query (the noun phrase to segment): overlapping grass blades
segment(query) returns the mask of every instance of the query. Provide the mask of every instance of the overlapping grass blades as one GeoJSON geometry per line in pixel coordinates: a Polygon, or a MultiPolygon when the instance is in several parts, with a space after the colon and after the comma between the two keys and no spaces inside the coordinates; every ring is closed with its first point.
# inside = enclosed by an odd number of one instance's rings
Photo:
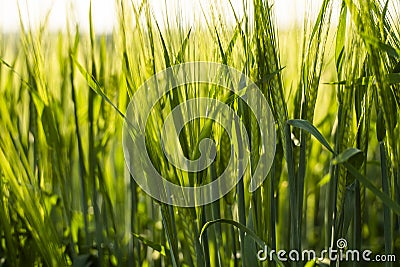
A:
{"type": "MultiPolygon", "coordinates": [[[[286,30],[277,25],[273,2],[257,0],[244,1],[239,5],[228,0],[220,3],[202,2],[201,8],[205,23],[195,20],[194,25],[186,25],[180,15],[173,19],[171,10],[166,8],[162,22],[155,17],[151,0],[116,1],[118,22],[112,34],[96,34],[91,11],[97,2],[93,1],[88,16],[90,30],[86,33],[70,21],[66,33],[54,34],[47,31],[45,21],[38,30],[22,24],[18,35],[2,34],[0,45],[0,266],[62,266],[281,266],[280,260],[258,262],[256,253],[266,245],[270,249],[325,249],[336,244],[337,238],[347,238],[350,248],[371,249],[376,253],[399,254],[400,219],[399,106],[400,102],[399,71],[400,31],[398,10],[391,8],[389,1],[323,0],[316,16],[307,14],[303,25],[286,30]],[[273,165],[263,185],[251,194],[247,189],[261,148],[258,124],[246,105],[225,89],[213,86],[188,85],[175,89],[158,103],[146,129],[148,150],[160,173],[174,183],[197,186],[217,178],[227,166],[231,144],[227,134],[221,127],[207,120],[196,120],[185,126],[179,138],[182,149],[190,159],[199,156],[198,144],[204,136],[214,139],[218,150],[215,164],[205,171],[189,174],[173,168],[162,154],[159,130],[169,111],[184,101],[201,96],[217,98],[229,105],[243,120],[250,137],[250,166],[234,190],[211,204],[194,208],[173,207],[153,200],[138,187],[125,166],[121,141],[124,113],[131,97],[145,80],[171,65],[198,60],[222,63],[239,69],[258,85],[270,105],[276,120],[277,146],[273,165]],[[339,18],[337,27],[333,24],[335,16],[339,18]]],[[[306,266],[324,266],[325,261],[310,260],[306,266]]],[[[331,266],[347,266],[348,262],[330,261],[331,266]]],[[[287,262],[291,266],[303,266],[307,261],[287,262]]]]}

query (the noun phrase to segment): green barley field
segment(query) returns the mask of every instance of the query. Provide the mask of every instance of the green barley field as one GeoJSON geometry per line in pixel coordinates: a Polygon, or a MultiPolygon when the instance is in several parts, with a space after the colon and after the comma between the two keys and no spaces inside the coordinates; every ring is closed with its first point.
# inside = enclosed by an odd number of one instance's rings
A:
{"type": "Polygon", "coordinates": [[[0,266],[244,266],[400,266],[400,11],[400,0],[320,0],[316,14],[306,11],[303,20],[296,27],[284,28],[278,25],[273,0],[243,0],[240,5],[225,1],[198,1],[198,8],[191,10],[194,23],[186,23],[178,10],[164,10],[163,21],[157,19],[148,0],[115,0],[117,23],[110,34],[95,33],[91,9],[99,3],[93,0],[87,18],[91,29],[86,31],[66,17],[68,27],[59,33],[48,30],[45,16],[38,27],[30,27],[21,19],[19,32],[0,34],[0,266]],[[218,178],[228,165],[232,144],[228,132],[214,121],[203,118],[189,121],[179,134],[178,145],[188,159],[195,160],[199,155],[199,143],[204,138],[213,139],[217,151],[214,162],[204,171],[187,173],[174,167],[165,156],[160,141],[161,128],[169,113],[181,103],[203,96],[216,99],[229,106],[243,122],[249,141],[249,163],[242,178],[229,193],[209,204],[191,207],[169,205],[152,198],[135,182],[125,162],[123,136],[128,104],[143,83],[158,72],[175,65],[195,61],[215,62],[233,67],[251,79],[263,94],[272,111],[276,143],[272,165],[263,183],[253,192],[249,191],[251,178],[265,148],[260,140],[263,134],[249,107],[236,95],[215,85],[181,86],[166,94],[156,104],[145,131],[147,152],[158,172],[169,181],[179,185],[198,187],[218,178]],[[316,255],[304,258],[304,250],[314,250],[316,255]],[[334,258],[323,250],[337,252],[334,258]]]}

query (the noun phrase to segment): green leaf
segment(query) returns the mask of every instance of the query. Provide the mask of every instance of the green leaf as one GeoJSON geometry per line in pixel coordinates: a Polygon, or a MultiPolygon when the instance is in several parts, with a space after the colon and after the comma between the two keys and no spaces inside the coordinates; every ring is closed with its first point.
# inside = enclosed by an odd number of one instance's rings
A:
{"type": "Polygon", "coordinates": [[[381,108],[379,108],[378,113],[378,117],[376,121],[376,130],[377,138],[379,142],[383,141],[384,138],[386,134],[386,130],[385,125],[383,113],[381,108]]]}
{"type": "Polygon", "coordinates": [[[190,28],[183,42],[182,43],[181,47],[175,59],[175,64],[179,64],[184,62],[184,53],[186,50],[189,39],[191,32],[192,28],[190,28]]]}
{"type": "Polygon", "coordinates": [[[342,2],[342,6],[341,8],[339,21],[336,40],[335,55],[336,64],[336,68],[339,74],[341,72],[341,68],[343,60],[346,32],[346,24],[347,8],[344,2],[342,2]]]}
{"type": "Polygon", "coordinates": [[[47,141],[47,142],[52,148],[56,148],[56,147],[59,143],[61,138],[58,130],[56,121],[55,117],[53,113],[52,107],[46,105],[45,107],[44,105],[43,113],[41,119],[47,141]]]}
{"type": "Polygon", "coordinates": [[[338,155],[335,159],[333,159],[332,163],[335,165],[346,162],[351,158],[356,155],[361,153],[362,155],[362,151],[356,148],[348,148],[343,152],[338,155]]]}
{"type": "MultiPolygon", "coordinates": [[[[244,232],[250,237],[252,237],[257,244],[261,247],[263,248],[267,248],[267,254],[271,251],[270,247],[261,239],[257,236],[258,235],[244,225],[238,222],[228,219],[218,219],[216,220],[207,222],[202,228],[199,239],[201,242],[203,233],[211,226],[218,223],[223,223],[232,225],[236,227],[240,230],[244,232]]],[[[274,261],[279,265],[277,266],[285,266],[277,257],[275,253],[273,253],[273,257],[274,261]]]]}
{"type": "Polygon", "coordinates": [[[323,24],[323,20],[325,16],[326,16],[328,12],[327,11],[327,6],[329,2],[330,1],[327,0],[323,1],[322,6],[319,12],[317,19],[315,23],[311,34],[310,37],[311,41],[313,39],[318,30],[320,30],[321,25],[323,24]]]}
{"type": "MultiPolygon", "coordinates": [[[[257,266],[258,259],[257,258],[257,247],[252,238],[247,234],[246,233],[244,239],[243,243],[244,249],[243,261],[245,266],[257,266]]],[[[253,231],[254,227],[253,216],[253,207],[249,207],[249,215],[248,219],[247,224],[248,229],[253,231]]]]}
{"type": "Polygon", "coordinates": [[[386,80],[387,80],[389,84],[396,84],[400,83],[400,73],[390,73],[386,75],[386,80]]]}
{"type": "Polygon", "coordinates": [[[397,50],[391,46],[381,41],[374,37],[367,34],[361,34],[361,35],[365,42],[375,47],[376,48],[380,49],[387,53],[390,56],[395,58],[399,58],[399,55],[397,50]]]}
{"type": "Polygon", "coordinates": [[[328,173],[317,183],[317,187],[321,187],[328,183],[329,182],[331,177],[329,173],[328,173]]]}
{"type": "Polygon", "coordinates": [[[315,126],[310,123],[309,121],[305,120],[298,119],[294,119],[292,120],[288,120],[287,123],[288,124],[295,127],[299,128],[306,131],[312,135],[324,146],[331,152],[334,154],[335,154],[334,150],[333,149],[329,144],[327,141],[315,126]]]}
{"type": "Polygon", "coordinates": [[[77,60],[73,55],[72,57],[73,61],[82,75],[83,75],[89,86],[95,93],[99,95],[117,111],[122,118],[125,118],[125,116],[118,108],[107,96],[103,91],[100,84],[96,81],[94,77],[90,74],[87,71],[77,60]]]}
{"type": "Polygon", "coordinates": [[[166,67],[167,68],[171,67],[171,62],[170,57],[165,40],[162,34],[162,32],[157,22],[156,23],[156,24],[159,34],[163,50],[165,63],[166,67]]]}
{"type": "Polygon", "coordinates": [[[344,201],[343,208],[342,212],[344,213],[339,216],[343,216],[343,227],[342,231],[343,235],[346,235],[350,226],[350,224],[354,216],[355,198],[355,192],[353,188],[355,187],[349,187],[347,188],[346,188],[344,201]]]}
{"type": "Polygon", "coordinates": [[[358,180],[368,189],[375,195],[388,207],[394,212],[399,215],[400,215],[400,205],[392,200],[389,196],[381,191],[376,187],[373,185],[371,181],[364,176],[353,166],[347,162],[342,163],[350,173],[358,180]]]}
{"type": "Polygon", "coordinates": [[[260,80],[256,81],[256,84],[266,84],[282,71],[282,70],[286,68],[286,66],[282,67],[281,68],[270,73],[261,78],[260,80]]]}
{"type": "Polygon", "coordinates": [[[159,253],[164,256],[168,255],[166,253],[167,251],[169,254],[169,250],[162,245],[156,243],[138,234],[134,233],[132,233],[133,236],[139,240],[144,244],[149,247],[150,247],[155,250],[159,252],[161,252],[159,253]]]}
{"type": "Polygon", "coordinates": [[[215,30],[218,42],[220,53],[221,53],[222,61],[223,64],[227,65],[227,58],[223,48],[222,45],[218,32],[215,26],[215,30]]]}

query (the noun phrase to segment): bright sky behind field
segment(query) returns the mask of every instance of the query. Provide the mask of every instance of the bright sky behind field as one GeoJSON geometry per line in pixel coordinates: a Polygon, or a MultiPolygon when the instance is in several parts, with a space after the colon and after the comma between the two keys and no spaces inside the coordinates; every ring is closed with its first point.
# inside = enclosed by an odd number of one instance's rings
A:
{"type": "MultiPolygon", "coordinates": [[[[89,26],[88,17],[90,0],[0,0],[0,31],[7,32],[18,31],[20,23],[19,19],[18,2],[25,26],[30,21],[32,26],[37,26],[45,18],[50,9],[48,24],[48,28],[53,31],[57,31],[61,29],[65,29],[66,19],[68,15],[77,22],[82,30],[87,30],[89,26]]],[[[166,11],[173,16],[175,11],[181,9],[183,16],[190,24],[194,17],[200,18],[204,16],[201,10],[200,3],[206,8],[208,1],[200,0],[148,0],[151,4],[156,20],[162,23],[162,18],[166,11]],[[192,16],[194,12],[196,16],[192,16]]],[[[276,0],[274,7],[277,21],[281,27],[288,27],[293,26],[296,21],[300,22],[305,10],[317,10],[323,0],[276,0]]],[[[92,0],[92,10],[94,27],[96,32],[110,32],[116,24],[117,17],[116,15],[115,0],[92,0]]],[[[227,12],[230,12],[232,22],[233,18],[231,10],[227,0],[214,1],[219,3],[219,7],[227,12]],[[227,5],[225,9],[223,5],[227,5]]],[[[242,0],[231,0],[234,7],[239,13],[242,5],[242,0]]]]}

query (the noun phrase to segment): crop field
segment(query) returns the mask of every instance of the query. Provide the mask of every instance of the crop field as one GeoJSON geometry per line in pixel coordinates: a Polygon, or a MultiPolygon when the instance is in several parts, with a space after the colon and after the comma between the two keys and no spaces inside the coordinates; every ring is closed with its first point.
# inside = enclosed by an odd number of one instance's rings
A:
{"type": "Polygon", "coordinates": [[[304,19],[291,28],[278,25],[273,1],[264,0],[222,1],[198,1],[198,8],[185,15],[177,6],[165,10],[162,19],[156,16],[148,0],[115,0],[117,24],[110,33],[96,33],[91,10],[98,2],[92,1],[87,16],[89,31],[83,30],[71,17],[66,17],[67,28],[59,33],[48,30],[47,17],[36,27],[29,26],[20,17],[20,31],[0,33],[0,266],[228,266],[232,267],[273,266],[400,266],[400,0],[319,0],[317,12],[305,11],[304,19]],[[225,180],[205,193],[198,191],[227,173],[225,180]],[[150,166],[164,180],[157,184],[145,169],[150,166]],[[213,158],[206,168],[198,168],[204,161],[213,158]],[[189,81],[180,83],[182,69],[189,81]],[[176,186],[175,195],[169,191],[168,183],[176,186]],[[196,192],[187,198],[186,187],[196,192]],[[188,24],[184,16],[194,18],[188,24]]]}

